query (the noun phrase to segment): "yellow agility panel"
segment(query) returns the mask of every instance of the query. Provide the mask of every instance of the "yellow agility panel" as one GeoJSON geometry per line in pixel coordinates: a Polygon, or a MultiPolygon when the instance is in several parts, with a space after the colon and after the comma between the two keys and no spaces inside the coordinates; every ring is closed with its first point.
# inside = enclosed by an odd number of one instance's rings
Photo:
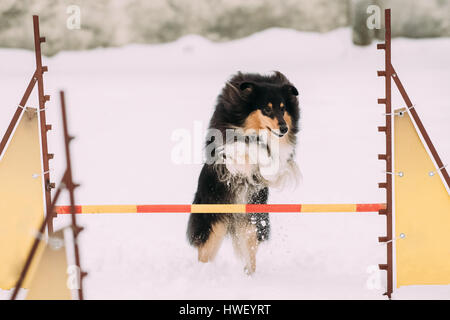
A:
{"type": "Polygon", "coordinates": [[[102,213],[137,213],[137,206],[135,205],[85,205],[87,206],[82,206],[81,211],[81,213],[99,214],[102,213]]]}
{"type": "MultiPolygon", "coordinates": [[[[27,109],[22,115],[11,138],[9,146],[4,150],[4,154],[0,161],[0,289],[11,289],[15,284],[23,267],[36,233],[44,217],[44,205],[42,175],[42,169],[39,126],[37,114],[35,109],[27,109]]],[[[29,276],[24,281],[24,287],[27,287],[29,276]]]]}
{"type": "Polygon", "coordinates": [[[68,276],[67,273],[67,263],[66,252],[64,244],[64,236],[62,230],[52,235],[51,243],[47,244],[42,240],[39,249],[44,251],[40,258],[41,259],[34,259],[32,264],[36,264],[34,272],[30,275],[30,279],[29,289],[26,296],[27,300],[71,300],[71,293],[67,285],[68,276]]]}
{"type": "Polygon", "coordinates": [[[396,265],[397,287],[408,285],[441,285],[450,284],[450,197],[443,183],[438,174],[430,175],[430,172],[436,171],[434,164],[420,138],[408,113],[405,112],[403,116],[395,116],[394,129],[394,150],[395,186],[395,228],[396,248],[396,265]]]}
{"type": "Polygon", "coordinates": [[[194,213],[245,213],[246,211],[246,205],[244,204],[193,204],[191,207],[191,212],[194,213]]]}
{"type": "Polygon", "coordinates": [[[356,204],[302,204],[301,208],[301,212],[351,212],[355,212],[356,210],[356,204]]]}

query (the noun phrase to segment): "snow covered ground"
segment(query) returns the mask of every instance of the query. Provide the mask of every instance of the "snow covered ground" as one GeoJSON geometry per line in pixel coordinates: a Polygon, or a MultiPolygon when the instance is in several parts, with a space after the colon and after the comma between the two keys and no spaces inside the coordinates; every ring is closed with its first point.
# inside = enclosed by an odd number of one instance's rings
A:
{"type": "MultiPolygon", "coordinates": [[[[383,70],[384,54],[373,46],[353,47],[349,28],[320,35],[283,29],[270,29],[247,38],[225,43],[213,43],[197,36],[187,36],[175,42],[161,45],[131,45],[123,48],[61,53],[50,59],[44,58],[44,64],[50,67],[45,76],[46,93],[52,95],[48,112],[48,122],[55,125],[49,136],[49,150],[57,155],[52,162],[54,180],[58,182],[64,168],[58,90],[65,89],[70,119],[70,129],[77,139],[73,142],[74,173],[76,180],[82,184],[76,195],[78,204],[183,204],[192,202],[201,163],[176,165],[171,161],[172,134],[177,128],[192,131],[194,144],[202,144],[204,134],[194,135],[195,122],[200,121],[205,129],[211,115],[216,97],[227,78],[237,71],[268,72],[279,69],[299,88],[302,113],[300,139],[297,158],[304,179],[297,189],[271,190],[270,203],[329,203],[384,202],[384,193],[376,187],[383,179],[383,162],[377,160],[377,154],[383,152],[383,135],[377,133],[377,126],[383,124],[382,107],[375,102],[384,95],[383,79],[376,76],[376,70],[383,70]]],[[[367,285],[371,268],[386,261],[384,245],[377,243],[377,237],[385,234],[385,218],[372,214],[272,214],[272,240],[261,246],[257,258],[257,273],[250,279],[243,274],[241,264],[233,255],[230,242],[226,240],[214,264],[202,265],[196,262],[196,251],[184,240],[188,215],[182,214],[126,215],[125,214],[79,216],[80,223],[87,228],[81,235],[82,265],[90,273],[85,282],[85,294],[87,299],[217,299],[308,299],[312,298],[381,299],[385,288],[369,289],[367,285]]],[[[445,164],[450,161],[450,38],[424,40],[394,39],[392,60],[445,164]]],[[[3,133],[34,69],[34,53],[20,50],[0,49],[0,128],[3,133]]],[[[450,298],[450,286],[400,287],[393,298],[450,298]]],[[[403,106],[401,98],[394,90],[394,107],[403,106]]],[[[63,227],[68,221],[59,217],[54,223],[63,227]]],[[[381,285],[385,285],[385,273],[381,272],[381,285]]],[[[34,94],[28,105],[37,105],[34,94]]],[[[60,204],[69,203],[64,197],[60,204]]]]}

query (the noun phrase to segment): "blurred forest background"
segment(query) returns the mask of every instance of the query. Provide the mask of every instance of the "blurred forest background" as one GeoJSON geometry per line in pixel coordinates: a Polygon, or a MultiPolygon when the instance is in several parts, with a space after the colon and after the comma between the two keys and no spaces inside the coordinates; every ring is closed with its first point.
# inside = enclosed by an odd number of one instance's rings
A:
{"type": "Polygon", "coordinates": [[[367,6],[374,4],[383,8],[393,8],[393,36],[415,37],[416,38],[450,36],[450,0],[250,0],[77,0],[0,0],[0,47],[21,48],[33,49],[31,14],[39,14],[41,23],[41,34],[45,34],[48,40],[44,50],[45,55],[53,55],[62,50],[81,50],[99,47],[120,46],[131,43],[156,43],[173,41],[186,34],[198,34],[214,41],[224,41],[244,37],[256,32],[273,27],[291,28],[302,31],[325,32],[338,28],[349,26],[353,31],[353,42],[358,45],[369,45],[374,38],[382,38],[382,32],[366,28],[367,6]],[[81,28],[72,30],[66,27],[66,22],[71,13],[66,10],[72,5],[80,6],[81,28]]]}

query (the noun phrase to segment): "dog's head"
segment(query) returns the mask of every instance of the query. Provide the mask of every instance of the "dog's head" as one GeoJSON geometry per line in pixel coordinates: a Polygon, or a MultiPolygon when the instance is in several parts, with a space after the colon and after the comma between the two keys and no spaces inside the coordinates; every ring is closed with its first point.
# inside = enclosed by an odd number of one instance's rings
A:
{"type": "Polygon", "coordinates": [[[246,97],[247,108],[250,112],[244,124],[244,130],[256,130],[267,129],[273,134],[278,137],[282,137],[291,129],[293,125],[291,113],[292,109],[298,107],[291,103],[292,97],[298,96],[298,91],[294,86],[287,84],[281,85],[277,84],[250,82],[242,82],[239,87],[246,97]]]}
{"type": "Polygon", "coordinates": [[[298,91],[292,83],[280,72],[276,72],[272,75],[244,74],[240,72],[229,80],[223,90],[219,100],[219,105],[222,104],[223,110],[219,113],[225,117],[230,125],[241,128],[245,131],[250,130],[258,131],[267,130],[275,136],[280,138],[286,135],[293,136],[298,132],[299,109],[298,104],[298,91]]]}

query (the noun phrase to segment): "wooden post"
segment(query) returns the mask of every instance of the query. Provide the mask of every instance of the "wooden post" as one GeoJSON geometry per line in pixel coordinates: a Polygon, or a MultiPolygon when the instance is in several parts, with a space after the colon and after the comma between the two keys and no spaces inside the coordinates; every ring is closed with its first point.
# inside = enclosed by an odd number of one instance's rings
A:
{"type": "MultiPolygon", "coordinates": [[[[45,37],[40,37],[39,22],[39,17],[36,15],[33,16],[34,38],[35,48],[36,68],[35,77],[37,82],[38,88],[39,111],[40,121],[41,140],[43,163],[43,172],[45,191],[45,200],[46,214],[54,215],[50,210],[51,202],[51,189],[54,188],[54,183],[50,182],[49,162],[50,156],[49,158],[47,139],[47,132],[49,127],[46,122],[46,102],[50,100],[50,96],[44,94],[44,90],[43,73],[48,71],[48,67],[42,66],[41,43],[45,42],[45,37]]],[[[49,234],[53,233],[53,215],[48,221],[48,225],[47,225],[49,234]]]]}
{"type": "Polygon", "coordinates": [[[378,76],[385,76],[385,97],[377,100],[379,104],[385,104],[385,127],[378,128],[378,131],[385,133],[386,153],[378,156],[378,159],[386,161],[386,182],[379,183],[379,188],[386,188],[386,209],[381,209],[378,214],[386,215],[386,220],[387,229],[386,236],[379,237],[379,242],[385,242],[387,247],[387,264],[379,264],[379,269],[387,271],[387,289],[385,293],[390,299],[393,291],[393,228],[392,205],[392,180],[392,121],[392,107],[391,84],[391,79],[393,72],[391,61],[391,13],[390,9],[385,9],[385,40],[384,44],[378,44],[376,49],[381,49],[385,51],[385,70],[377,72],[378,76]]]}
{"type": "Polygon", "coordinates": [[[69,135],[68,129],[66,109],[64,92],[60,90],[60,99],[62,114],[63,125],[65,146],[66,160],[66,175],[64,181],[64,183],[69,192],[70,200],[70,207],[72,226],[74,245],[75,262],[80,276],[79,281],[79,285],[78,296],[80,301],[84,299],[82,282],[87,273],[82,271],[81,267],[79,250],[78,243],[78,237],[83,228],[77,225],[76,216],[75,203],[75,199],[74,192],[75,188],[79,186],[73,182],[72,175],[72,171],[70,149],[70,142],[72,141],[73,137],[69,135]]]}

